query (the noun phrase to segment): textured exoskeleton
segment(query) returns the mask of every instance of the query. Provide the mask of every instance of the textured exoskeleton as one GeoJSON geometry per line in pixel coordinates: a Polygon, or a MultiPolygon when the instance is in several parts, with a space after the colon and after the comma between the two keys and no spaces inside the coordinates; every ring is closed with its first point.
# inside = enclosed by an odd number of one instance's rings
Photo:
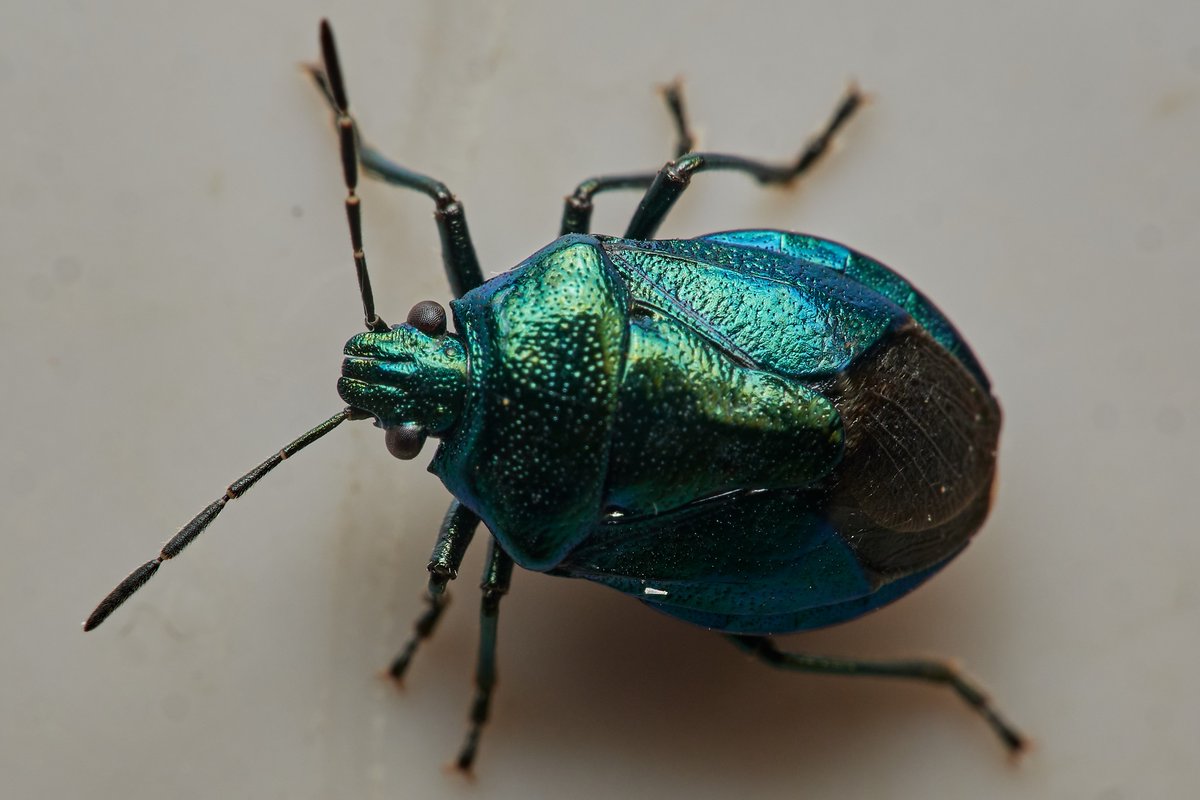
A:
{"type": "Polygon", "coordinates": [[[383,426],[414,425],[443,438],[430,468],[460,501],[479,515],[504,550],[523,568],[594,580],[637,596],[658,610],[730,633],[780,633],[839,622],[885,604],[916,586],[962,549],[987,514],[1001,414],[977,361],[947,319],[901,276],[869,258],[831,241],[780,231],[734,231],[691,240],[643,241],[568,235],[450,304],[459,332],[430,337],[408,325],[351,339],[339,390],[347,404],[375,416],[383,426]]]}

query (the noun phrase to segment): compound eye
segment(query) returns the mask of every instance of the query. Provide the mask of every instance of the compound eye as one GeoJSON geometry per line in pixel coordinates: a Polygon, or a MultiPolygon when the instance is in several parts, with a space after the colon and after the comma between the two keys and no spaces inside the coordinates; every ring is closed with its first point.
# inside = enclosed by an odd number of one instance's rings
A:
{"type": "Polygon", "coordinates": [[[404,460],[411,460],[419,454],[426,438],[425,433],[418,427],[414,425],[405,425],[388,429],[385,433],[385,444],[389,452],[396,458],[404,460]]]}
{"type": "Polygon", "coordinates": [[[446,332],[447,326],[447,320],[446,313],[442,306],[434,301],[429,300],[420,302],[413,306],[408,315],[407,323],[428,336],[440,336],[446,332]]]}

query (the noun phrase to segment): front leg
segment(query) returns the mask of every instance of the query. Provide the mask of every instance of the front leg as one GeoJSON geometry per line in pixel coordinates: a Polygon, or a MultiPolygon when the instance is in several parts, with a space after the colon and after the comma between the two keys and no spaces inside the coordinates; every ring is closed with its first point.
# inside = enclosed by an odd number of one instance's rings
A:
{"type": "MultiPolygon", "coordinates": [[[[333,111],[340,136],[343,165],[354,202],[347,205],[351,220],[356,260],[362,252],[358,202],[351,177],[359,163],[367,174],[380,180],[425,194],[435,201],[435,218],[442,244],[443,262],[454,296],[458,298],[484,281],[468,228],[464,208],[443,182],[401,166],[364,141],[351,114],[331,28],[324,20],[321,27],[323,66],[308,65],[307,69],[333,111]]],[[[359,269],[360,285],[365,282],[365,256],[359,269]]],[[[364,294],[364,304],[369,300],[370,288],[366,279],[364,294]]],[[[373,305],[367,305],[369,327],[374,315],[373,305]]]]}
{"type": "Polygon", "coordinates": [[[456,577],[467,548],[480,521],[477,515],[455,499],[450,505],[444,518],[428,567],[430,574],[426,599],[429,608],[414,622],[412,635],[393,660],[388,670],[389,677],[398,682],[402,679],[420,643],[431,637],[449,599],[446,589],[447,583],[456,577]]]}

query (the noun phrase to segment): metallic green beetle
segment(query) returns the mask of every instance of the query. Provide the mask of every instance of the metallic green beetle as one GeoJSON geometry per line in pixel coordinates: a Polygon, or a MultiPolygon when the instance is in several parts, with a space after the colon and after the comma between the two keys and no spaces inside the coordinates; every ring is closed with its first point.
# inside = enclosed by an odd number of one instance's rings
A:
{"type": "Polygon", "coordinates": [[[898,598],[923,582],[965,547],[988,513],[1001,415],[984,372],[957,330],[912,284],[878,262],[827,239],[771,230],[732,231],[686,240],[653,240],[653,234],[694,174],[710,169],[742,170],[764,183],[790,182],[817,160],[862,99],[852,87],[820,135],[792,163],[776,166],[735,156],[693,152],[678,87],[666,94],[680,137],[676,158],[659,171],[586,180],[566,202],[561,237],[507,273],[483,283],[460,202],[439,182],[402,168],[360,141],[351,116],[330,28],[322,23],[323,67],[310,70],[335,111],[348,190],[347,207],[367,327],[348,341],[338,392],[349,406],[237,481],[103,601],[84,626],[91,630],[202,531],[223,507],[284,459],[348,419],[374,418],[394,455],[413,459],[428,435],[441,439],[430,468],[454,495],[430,561],[429,607],[390,670],[397,679],[435,626],[472,534],[482,520],[492,537],[484,579],[477,689],[459,767],[471,767],[494,685],[497,613],[514,566],[606,584],[672,616],[718,631],[771,665],[800,671],[909,677],[948,684],[984,717],[1009,750],[1020,751],[1025,740],[960,672],[938,661],[865,662],[781,652],[768,636],[848,621],[898,598]],[[405,324],[389,327],[375,313],[362,243],[356,182],[359,164],[377,178],[424,192],[436,201],[456,332],[448,332],[445,310],[431,301],[417,304],[405,324]],[[628,187],[646,190],[623,239],[587,234],[595,194],[628,187]]]}

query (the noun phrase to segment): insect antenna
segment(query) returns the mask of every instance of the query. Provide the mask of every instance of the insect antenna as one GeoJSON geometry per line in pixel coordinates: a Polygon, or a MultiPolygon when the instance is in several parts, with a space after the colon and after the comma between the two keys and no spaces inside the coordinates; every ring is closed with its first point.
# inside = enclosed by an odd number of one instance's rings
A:
{"type": "Polygon", "coordinates": [[[228,486],[224,493],[179,530],[162,548],[159,555],[136,569],[102,600],[84,623],[84,630],[89,631],[97,627],[153,576],[163,562],[176,556],[208,527],[229,501],[238,498],[259,480],[286,459],[328,433],[346,420],[367,418],[366,413],[347,408],[313,428],[280,450],[228,486]]]}
{"type": "Polygon", "coordinates": [[[345,206],[350,232],[356,271],[364,312],[364,320],[368,330],[387,331],[389,326],[376,314],[362,238],[361,199],[356,192],[358,177],[358,149],[356,125],[349,111],[349,103],[331,26],[324,18],[320,25],[320,43],[324,75],[318,75],[312,68],[320,86],[330,99],[335,110],[344,180],[347,191],[345,206]]]}

